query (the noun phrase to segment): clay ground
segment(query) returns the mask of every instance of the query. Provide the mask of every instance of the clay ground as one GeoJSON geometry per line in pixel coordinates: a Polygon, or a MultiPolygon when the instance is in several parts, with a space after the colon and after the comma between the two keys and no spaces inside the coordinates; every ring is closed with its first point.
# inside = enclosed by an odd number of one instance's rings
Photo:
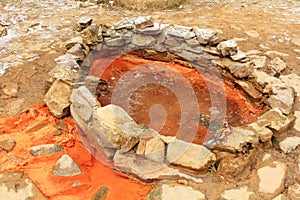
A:
{"type": "MultiPolygon", "coordinates": [[[[284,73],[294,73],[300,76],[300,1],[296,0],[254,1],[244,1],[227,3],[223,1],[210,1],[190,0],[179,9],[147,11],[139,12],[115,7],[79,6],[80,2],[66,1],[46,1],[29,1],[7,2],[0,1],[0,27],[6,27],[8,35],[0,38],[0,92],[0,115],[2,119],[23,113],[34,106],[43,104],[43,97],[45,90],[45,80],[49,77],[48,73],[55,65],[54,58],[65,53],[64,42],[73,37],[73,27],[80,17],[90,17],[94,19],[94,23],[112,24],[126,17],[151,15],[157,23],[176,24],[221,30],[226,38],[235,38],[238,42],[240,49],[245,52],[252,50],[259,50],[261,56],[270,51],[276,51],[267,55],[268,58],[280,57],[286,63],[288,68],[284,73]],[[5,88],[13,88],[18,91],[6,94],[1,90],[5,88]],[[10,67],[1,75],[1,71],[6,66],[10,67]]],[[[216,176],[209,176],[205,180],[208,184],[200,189],[207,194],[208,199],[215,199],[224,189],[239,185],[255,183],[257,178],[253,177],[249,180],[239,179],[222,182],[221,178],[216,176]]],[[[299,178],[293,172],[295,156],[286,156],[275,150],[260,149],[257,158],[261,159],[262,152],[267,151],[276,159],[288,164],[291,173],[288,174],[286,184],[292,184],[299,178]]],[[[56,195],[54,191],[42,185],[48,182],[38,180],[47,178],[42,171],[32,172],[27,170],[27,175],[36,182],[46,196],[53,199],[63,199],[56,195]]],[[[134,181],[131,186],[139,189],[132,190],[140,195],[127,195],[125,199],[145,199],[145,191],[149,191],[152,186],[141,185],[134,181]]],[[[38,160],[27,158],[21,161],[34,162],[24,166],[37,167],[47,167],[47,161],[43,159],[42,164],[33,163],[38,160]]],[[[2,162],[0,171],[10,170],[25,171],[22,166],[16,165],[5,167],[2,162]]],[[[28,124],[20,124],[24,126],[34,127],[39,114],[34,114],[28,124]]],[[[23,139],[19,136],[14,137],[21,143],[29,142],[28,146],[36,144],[30,141],[30,137],[23,139]]],[[[76,190],[60,193],[71,198],[76,196],[76,190]]],[[[8,124],[5,130],[11,129],[17,132],[24,133],[24,131],[8,124]]],[[[47,122],[46,126],[50,127],[52,131],[53,125],[58,122],[51,118],[52,122],[47,122]]],[[[87,195],[91,196],[98,188],[94,185],[87,195]]],[[[63,184],[58,180],[51,180],[52,186],[63,184]]],[[[57,157],[49,159],[49,166],[53,166],[57,157]]],[[[0,121],[0,135],[3,128],[4,120],[0,121]]],[[[94,179],[88,178],[82,178],[86,183],[94,179]]],[[[84,163],[84,158],[78,157],[77,161],[84,163]]],[[[118,192],[112,195],[110,199],[116,199],[118,192]]],[[[107,184],[112,187],[113,180],[108,180],[107,184]]],[[[19,147],[15,152],[22,152],[23,147],[19,147]]],[[[105,184],[104,180],[94,184],[105,184]]],[[[79,146],[78,137],[75,143],[79,146]]],[[[79,192],[85,191],[84,186],[79,192]]],[[[115,175],[119,181],[120,176],[115,175]]],[[[122,184],[117,184],[120,189],[122,184]]],[[[9,118],[13,121],[17,118],[9,118]]],[[[74,126],[71,122],[68,126],[74,126]]],[[[44,116],[40,119],[46,120],[44,116]]],[[[101,165],[96,162],[96,166],[101,165]]],[[[93,171],[96,175],[98,171],[93,171]]]]}
{"type": "MultiPolygon", "coordinates": [[[[288,68],[287,72],[299,74],[300,55],[299,50],[300,31],[299,17],[300,13],[299,1],[244,1],[249,3],[237,2],[233,3],[211,2],[202,3],[196,0],[192,0],[180,9],[136,12],[117,8],[97,8],[93,7],[81,8],[76,3],[62,4],[49,3],[47,6],[42,3],[28,3],[24,2],[2,3],[0,22],[13,21],[16,25],[12,24],[7,27],[9,34],[8,38],[0,38],[0,60],[2,68],[6,62],[11,66],[4,75],[0,75],[0,89],[13,82],[18,84],[18,93],[16,98],[10,98],[4,95],[0,95],[0,115],[13,115],[23,111],[36,104],[43,103],[44,85],[44,80],[48,78],[48,73],[55,65],[53,58],[65,53],[64,42],[73,36],[72,29],[78,18],[86,16],[92,17],[95,23],[112,24],[125,17],[145,15],[151,15],[157,22],[169,24],[174,23],[187,26],[194,26],[221,30],[226,38],[238,38],[238,43],[242,51],[257,50],[261,51],[261,55],[268,51],[277,51],[281,53],[280,57],[287,63],[288,68]],[[250,36],[246,32],[248,31],[255,33],[250,36]]],[[[269,58],[279,56],[270,53],[269,58]]]]}

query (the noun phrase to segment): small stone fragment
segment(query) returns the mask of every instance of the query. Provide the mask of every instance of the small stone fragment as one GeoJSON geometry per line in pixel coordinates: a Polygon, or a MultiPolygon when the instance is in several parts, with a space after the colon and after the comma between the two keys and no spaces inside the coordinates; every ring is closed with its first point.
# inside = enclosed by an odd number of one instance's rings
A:
{"type": "Polygon", "coordinates": [[[163,162],[164,158],[165,149],[165,145],[163,141],[157,136],[154,137],[149,139],[144,139],[140,140],[139,144],[137,148],[137,154],[145,155],[145,156],[158,162],[163,162]]]}
{"type": "Polygon", "coordinates": [[[262,161],[263,161],[267,160],[271,158],[271,154],[267,153],[263,156],[262,161]]]}
{"type": "Polygon", "coordinates": [[[175,26],[171,27],[167,30],[167,35],[168,35],[180,38],[189,39],[195,37],[195,33],[190,30],[193,28],[189,27],[175,26]]]}
{"type": "Polygon", "coordinates": [[[176,137],[174,136],[169,136],[159,135],[159,136],[164,143],[167,144],[168,144],[175,141],[176,139],[176,137]]]}
{"type": "Polygon", "coordinates": [[[44,100],[51,113],[58,118],[60,118],[68,114],[69,113],[70,99],[73,87],[60,80],[55,80],[53,84],[44,97],[44,100]]]}
{"type": "Polygon", "coordinates": [[[78,187],[83,185],[83,183],[79,182],[73,182],[72,185],[72,187],[78,187]]]}
{"type": "Polygon", "coordinates": [[[148,16],[144,17],[142,16],[137,17],[134,21],[134,23],[137,29],[138,28],[143,29],[148,27],[152,27],[154,24],[154,20],[153,22],[152,16],[148,16]]]}
{"type": "Polygon", "coordinates": [[[84,17],[86,18],[82,18],[78,20],[77,24],[74,28],[75,30],[79,32],[91,25],[93,20],[92,18],[88,18],[84,17]]]}
{"type": "Polygon", "coordinates": [[[278,74],[283,71],[287,67],[284,61],[278,57],[274,58],[276,59],[271,60],[269,65],[268,67],[271,71],[270,70],[270,75],[274,75],[278,74]]]}
{"type": "Polygon", "coordinates": [[[285,84],[293,88],[296,93],[297,96],[300,96],[300,76],[297,75],[293,73],[294,74],[282,75],[280,76],[280,80],[285,84]]]}
{"type": "Polygon", "coordinates": [[[5,87],[2,89],[2,93],[7,96],[10,97],[17,97],[19,87],[17,83],[15,82],[7,82],[9,83],[5,83],[5,87]]]}
{"type": "Polygon", "coordinates": [[[114,28],[117,30],[122,29],[132,29],[134,25],[134,22],[136,18],[134,17],[129,17],[125,18],[118,22],[114,24],[114,28]]]}
{"type": "Polygon", "coordinates": [[[239,80],[234,81],[250,96],[256,101],[259,101],[262,97],[262,93],[257,90],[251,82],[239,80]]]}
{"type": "Polygon", "coordinates": [[[286,174],[287,167],[283,163],[279,162],[273,162],[270,166],[265,166],[257,170],[257,173],[260,180],[259,185],[259,192],[277,195],[284,189],[284,181],[286,174]]]}
{"type": "Polygon", "coordinates": [[[7,29],[6,27],[0,27],[0,37],[6,36],[8,34],[7,29]]]}
{"type": "Polygon", "coordinates": [[[250,31],[245,31],[245,33],[249,36],[254,38],[258,38],[260,36],[258,32],[255,30],[248,30],[250,31]]]}
{"type": "Polygon", "coordinates": [[[250,192],[249,193],[248,188],[249,187],[245,186],[243,187],[242,187],[226,190],[221,194],[221,198],[224,200],[248,200],[254,193],[255,192],[250,192]]]}
{"type": "Polygon", "coordinates": [[[4,151],[8,152],[12,151],[15,145],[16,145],[16,141],[12,139],[8,139],[0,141],[0,150],[4,150],[4,151]]]}
{"type": "Polygon", "coordinates": [[[80,60],[84,60],[85,56],[85,54],[83,50],[82,45],[78,44],[76,44],[68,50],[67,53],[70,54],[77,56],[80,60]]]}
{"type": "Polygon", "coordinates": [[[216,161],[216,156],[204,146],[191,143],[188,143],[180,140],[176,140],[168,144],[167,153],[167,160],[171,163],[176,165],[180,165],[184,167],[190,168],[196,170],[204,170],[206,169],[216,161]]]}
{"type": "Polygon", "coordinates": [[[234,64],[229,67],[230,72],[237,78],[244,78],[249,76],[252,75],[253,71],[253,67],[251,62],[247,62],[249,63],[238,63],[234,64]]]}
{"type": "Polygon", "coordinates": [[[192,188],[193,187],[178,185],[172,185],[164,184],[160,187],[162,188],[161,199],[162,200],[181,200],[185,199],[192,200],[204,200],[206,199],[205,195],[201,192],[192,188]]]}
{"type": "Polygon", "coordinates": [[[281,80],[275,77],[271,76],[264,72],[256,70],[254,70],[254,77],[255,77],[258,84],[264,88],[263,91],[265,93],[269,93],[271,90],[273,86],[282,86],[284,85],[281,80]]]}
{"type": "Polygon", "coordinates": [[[157,22],[155,22],[154,21],[153,26],[140,29],[137,29],[137,32],[145,34],[153,35],[161,33],[164,27],[164,26],[157,22]]]}
{"type": "Polygon", "coordinates": [[[68,50],[74,46],[78,44],[81,45],[83,45],[83,38],[80,36],[76,36],[78,37],[75,37],[66,42],[65,45],[66,49],[68,49],[68,50]]]}
{"type": "Polygon", "coordinates": [[[63,149],[61,145],[51,144],[43,144],[45,145],[41,145],[35,146],[30,148],[30,153],[35,157],[47,156],[55,154],[61,152],[63,149]]]}
{"type": "Polygon", "coordinates": [[[49,76],[58,80],[60,80],[69,83],[70,85],[76,81],[78,77],[78,73],[76,71],[68,69],[65,69],[58,66],[56,66],[49,72],[49,76]]]}
{"type": "Polygon", "coordinates": [[[199,28],[195,28],[194,31],[197,37],[197,40],[201,43],[199,44],[203,44],[205,45],[209,43],[209,42],[212,38],[217,36],[218,32],[214,30],[199,28]]]}
{"type": "Polygon", "coordinates": [[[259,137],[260,141],[265,142],[270,141],[273,135],[273,132],[268,128],[264,126],[259,126],[258,123],[254,122],[250,124],[249,123],[249,127],[253,128],[253,129],[255,132],[259,137]]]}
{"type": "Polygon", "coordinates": [[[78,175],[82,173],[80,168],[79,167],[69,155],[65,154],[56,162],[56,163],[52,172],[55,176],[63,176],[65,177],[74,176],[78,175]]]}
{"type": "Polygon", "coordinates": [[[231,56],[236,54],[237,52],[237,43],[233,40],[228,40],[226,41],[220,42],[217,47],[218,51],[220,52],[222,56],[231,56]]]}
{"type": "Polygon", "coordinates": [[[276,131],[280,132],[286,130],[286,128],[290,125],[293,120],[290,118],[289,118],[282,114],[282,112],[277,108],[275,108],[268,111],[259,117],[256,122],[259,127],[265,127],[273,129],[276,131]]]}
{"type": "Polygon", "coordinates": [[[280,141],[279,145],[281,150],[286,153],[289,153],[297,148],[300,144],[300,137],[296,136],[286,137],[281,143],[280,141]]]}
{"type": "Polygon", "coordinates": [[[107,186],[103,186],[92,196],[91,200],[105,200],[107,196],[109,189],[107,186]]]}
{"type": "Polygon", "coordinates": [[[207,46],[203,48],[204,51],[210,53],[210,54],[220,56],[220,52],[218,51],[216,47],[208,46],[207,46]]]}
{"type": "Polygon", "coordinates": [[[246,58],[247,58],[246,54],[243,52],[239,50],[237,50],[237,53],[233,55],[230,56],[233,61],[240,61],[246,58]]]}
{"type": "Polygon", "coordinates": [[[294,101],[294,94],[292,88],[288,86],[273,86],[272,89],[272,94],[267,101],[270,105],[273,108],[277,108],[285,114],[288,115],[292,110],[293,105],[294,101]]]}
{"type": "Polygon", "coordinates": [[[257,134],[249,128],[247,127],[236,127],[232,129],[231,133],[223,144],[225,148],[227,148],[235,150],[241,152],[243,149],[243,147],[247,147],[249,145],[247,144],[252,144],[252,146],[256,146],[259,142],[257,134]]]}
{"type": "Polygon", "coordinates": [[[84,42],[84,44],[89,45],[96,43],[102,42],[103,38],[102,37],[102,30],[101,26],[97,25],[91,25],[85,29],[82,32],[81,30],[81,34],[83,38],[84,42]]]}
{"type": "Polygon", "coordinates": [[[77,56],[70,54],[66,54],[61,56],[60,56],[56,58],[55,57],[55,62],[56,62],[58,66],[64,69],[74,70],[78,71],[80,67],[79,66],[77,62],[75,61],[78,60],[78,56],[77,56]]]}
{"type": "Polygon", "coordinates": [[[123,38],[121,37],[114,37],[116,38],[111,38],[105,39],[105,44],[108,46],[115,47],[124,46],[125,42],[123,38]]]}
{"type": "Polygon", "coordinates": [[[254,64],[254,68],[256,69],[260,69],[265,67],[266,66],[266,62],[267,58],[266,56],[257,56],[251,60],[254,64]]]}

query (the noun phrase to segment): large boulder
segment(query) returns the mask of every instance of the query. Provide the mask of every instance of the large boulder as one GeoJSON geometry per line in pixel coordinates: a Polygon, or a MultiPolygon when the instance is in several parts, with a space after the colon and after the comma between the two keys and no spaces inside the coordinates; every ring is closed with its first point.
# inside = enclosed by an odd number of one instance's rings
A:
{"type": "Polygon", "coordinates": [[[133,148],[139,141],[139,137],[142,133],[145,130],[140,126],[131,118],[127,112],[120,107],[115,105],[110,104],[104,107],[98,108],[95,113],[95,117],[98,128],[102,131],[105,138],[112,146],[112,148],[116,148],[122,151],[126,152],[133,148]]]}

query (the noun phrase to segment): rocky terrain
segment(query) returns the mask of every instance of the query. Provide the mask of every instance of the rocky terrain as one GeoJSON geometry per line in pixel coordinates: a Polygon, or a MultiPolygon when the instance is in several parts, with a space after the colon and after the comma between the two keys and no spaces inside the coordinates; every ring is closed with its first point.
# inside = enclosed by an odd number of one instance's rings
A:
{"type": "MultiPolygon", "coordinates": [[[[174,10],[152,11],[130,11],[107,5],[90,2],[56,1],[44,3],[31,1],[11,2],[1,2],[0,31],[0,106],[0,152],[1,156],[0,197],[4,199],[276,199],[300,199],[300,109],[299,105],[300,85],[300,72],[298,66],[300,62],[300,1],[280,1],[214,2],[204,2],[190,1],[174,10]],[[99,79],[91,78],[81,71],[78,62],[90,67],[94,58],[85,57],[93,50],[101,51],[107,47],[109,51],[118,52],[124,43],[131,44],[131,48],[151,48],[158,52],[168,52],[177,56],[163,61],[178,62],[190,68],[189,62],[208,67],[208,63],[203,63],[207,55],[212,59],[212,63],[220,69],[228,84],[240,89],[262,109],[262,115],[249,124],[231,128],[228,136],[221,126],[216,131],[226,135],[222,140],[192,145],[175,138],[162,136],[152,128],[140,126],[120,107],[112,105],[102,107],[91,91],[89,84],[97,86],[99,79]],[[164,37],[155,38],[146,33],[161,30],[164,37]],[[177,151],[183,148],[189,148],[182,153],[177,151]],[[71,103],[71,117],[68,109],[71,103]],[[78,74],[81,79],[76,82],[78,74]],[[103,139],[98,142],[97,136],[103,139]]],[[[153,56],[153,52],[146,52],[143,57],[153,56]]]]}

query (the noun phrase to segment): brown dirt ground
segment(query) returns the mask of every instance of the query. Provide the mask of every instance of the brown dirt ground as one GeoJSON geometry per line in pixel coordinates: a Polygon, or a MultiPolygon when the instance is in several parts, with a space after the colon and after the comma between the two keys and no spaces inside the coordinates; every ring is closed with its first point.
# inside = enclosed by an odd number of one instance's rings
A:
{"type": "MultiPolygon", "coordinates": [[[[28,14],[27,20],[29,25],[24,22],[20,28],[21,31],[33,23],[42,21],[46,27],[53,26],[59,31],[53,33],[50,38],[60,38],[53,41],[41,41],[41,48],[34,35],[26,35],[18,37],[1,47],[1,56],[4,58],[10,55],[17,55],[26,50],[40,55],[34,61],[23,60],[8,69],[4,75],[0,76],[0,89],[5,87],[10,82],[17,82],[19,89],[17,97],[9,98],[0,93],[0,116],[6,117],[25,113],[17,117],[27,116],[31,113],[28,109],[43,102],[45,81],[48,77],[48,73],[55,65],[54,58],[65,53],[63,42],[72,37],[72,27],[78,18],[84,16],[92,17],[96,23],[112,24],[125,17],[144,15],[152,15],[155,21],[162,23],[169,23],[215,29],[221,30],[226,38],[243,38],[247,40],[238,42],[240,49],[245,52],[252,50],[261,50],[261,54],[267,51],[272,50],[288,54],[288,56],[279,56],[287,63],[288,69],[283,73],[295,73],[300,75],[300,53],[294,50],[299,48],[291,41],[300,39],[300,2],[279,0],[273,1],[264,1],[245,3],[227,3],[220,1],[214,3],[194,0],[190,0],[182,9],[138,12],[112,7],[99,9],[91,8],[73,8],[62,12],[59,7],[52,6],[54,10],[46,12],[56,13],[49,18],[44,19],[39,16],[45,11],[38,3],[31,3],[22,2],[14,6],[23,8],[29,5],[35,14],[28,14]],[[258,38],[251,37],[246,34],[247,30],[256,30],[259,34],[258,38]],[[61,24],[61,19],[70,22],[61,24]],[[51,49],[43,50],[44,46],[51,49]],[[261,44],[267,47],[262,48],[261,44]],[[32,47],[37,44],[37,48],[32,47]]],[[[26,130],[36,126],[36,117],[38,112],[33,115],[30,124],[20,124],[16,118],[0,118],[0,132],[4,133],[12,131],[16,132],[14,138],[22,145],[14,150],[16,154],[25,155],[17,164],[5,166],[5,161],[1,161],[1,170],[24,170],[46,195],[54,200],[64,196],[68,199],[74,199],[75,196],[66,197],[70,194],[75,195],[74,191],[65,192],[48,189],[45,184],[51,183],[54,189],[60,181],[46,176],[41,168],[46,168],[50,170],[58,156],[36,162],[26,153],[24,148],[38,143],[51,142],[42,138],[37,138],[34,143],[31,136],[26,136],[24,141],[17,133],[24,134],[24,130],[16,130],[16,125],[26,130]],[[8,124],[7,119],[12,120],[12,125],[8,124]],[[3,130],[4,124],[7,129],[3,130]]],[[[221,175],[205,177],[207,184],[201,186],[201,190],[207,194],[208,199],[215,199],[225,189],[240,185],[251,185],[250,189],[257,190],[255,184],[250,184],[257,181],[256,175],[251,175],[249,180],[241,180],[235,179],[224,181],[221,175]]],[[[262,157],[264,152],[270,152],[274,159],[289,163],[288,167],[290,172],[287,177],[287,184],[291,184],[298,180],[296,174],[292,173],[296,166],[294,160],[299,151],[294,154],[286,156],[275,150],[263,146],[255,153],[258,161],[262,157]]],[[[142,199],[151,186],[142,186],[134,181],[127,179],[124,184],[136,184],[136,188],[140,188],[139,196],[129,196],[125,199],[142,199]]],[[[78,155],[78,151],[85,151],[74,136],[72,145],[75,145],[78,149],[71,147],[68,151],[73,155],[78,155]]],[[[18,16],[18,12],[3,10],[5,3],[0,3],[0,13],[18,16]]],[[[76,198],[79,199],[88,199],[97,188],[93,185],[87,196],[76,198]]],[[[57,121],[51,117],[51,122],[47,121],[50,130],[54,131],[53,126],[57,121]]],[[[90,159],[78,157],[75,160],[82,164],[90,159]]],[[[99,171],[95,172],[92,166],[87,173],[98,175],[99,171]]],[[[114,191],[110,199],[117,199],[118,191],[114,191]]],[[[46,109],[42,106],[38,108],[48,117],[46,109]]],[[[83,177],[83,181],[90,182],[92,176],[83,177]]],[[[69,124],[71,130],[72,123],[66,118],[64,122],[69,124]]],[[[111,183],[103,180],[98,186],[111,183]]],[[[85,192],[86,186],[83,186],[80,191],[85,192]]],[[[253,168],[258,168],[262,163],[258,163],[253,168]]],[[[116,176],[118,180],[124,181],[122,177],[116,176]]],[[[269,60],[277,55],[269,55],[269,60]]],[[[47,120],[44,116],[38,120],[47,120]]]]}

